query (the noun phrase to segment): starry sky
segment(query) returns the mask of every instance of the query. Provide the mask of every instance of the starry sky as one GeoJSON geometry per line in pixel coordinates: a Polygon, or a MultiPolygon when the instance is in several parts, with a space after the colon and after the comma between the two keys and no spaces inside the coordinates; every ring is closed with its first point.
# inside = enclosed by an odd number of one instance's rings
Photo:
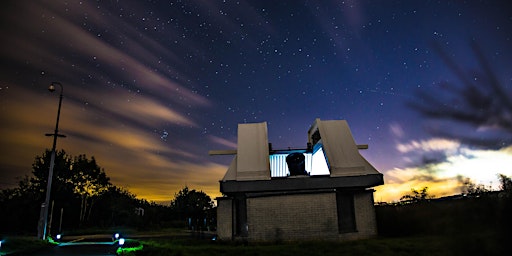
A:
{"type": "Polygon", "coordinates": [[[213,197],[220,196],[218,181],[223,177],[232,156],[208,156],[209,149],[236,149],[238,123],[268,122],[269,141],[276,148],[304,148],[307,141],[307,131],[316,118],[347,120],[357,143],[370,145],[362,153],[384,176],[386,185],[376,188],[375,201],[395,201],[412,188],[420,189],[425,185],[436,196],[459,193],[461,178],[468,177],[477,183],[497,187],[497,172],[512,176],[510,133],[501,133],[502,142],[490,147],[474,147],[462,139],[442,137],[431,131],[441,129],[479,136],[485,127],[472,130],[453,122],[428,118],[410,105],[422,101],[424,93],[440,99],[448,105],[463,106],[444,84],[461,85],[460,79],[443,60],[443,55],[454,61],[473,80],[479,80],[480,65],[471,45],[478,44],[506,92],[512,93],[512,7],[504,1],[302,1],[298,0],[172,1],[3,1],[0,13],[0,31],[2,35],[0,51],[0,189],[16,186],[19,178],[30,173],[34,157],[51,147],[52,139],[43,135],[54,131],[60,87],[52,94],[46,89],[52,81],[60,82],[64,89],[59,131],[68,137],[58,140],[57,147],[72,155],[84,154],[95,157],[115,185],[126,188],[139,197],[158,202],[168,202],[184,186],[204,191],[213,197]]]}

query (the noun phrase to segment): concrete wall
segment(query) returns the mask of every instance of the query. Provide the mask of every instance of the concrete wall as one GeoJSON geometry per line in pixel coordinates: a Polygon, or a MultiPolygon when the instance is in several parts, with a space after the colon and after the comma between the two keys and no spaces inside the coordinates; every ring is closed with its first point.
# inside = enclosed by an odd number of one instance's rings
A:
{"type": "Polygon", "coordinates": [[[273,196],[266,197],[250,198],[247,199],[247,216],[249,232],[248,240],[259,241],[275,241],[321,239],[331,239],[338,235],[336,200],[336,193],[322,193],[318,194],[304,194],[273,196]]]}

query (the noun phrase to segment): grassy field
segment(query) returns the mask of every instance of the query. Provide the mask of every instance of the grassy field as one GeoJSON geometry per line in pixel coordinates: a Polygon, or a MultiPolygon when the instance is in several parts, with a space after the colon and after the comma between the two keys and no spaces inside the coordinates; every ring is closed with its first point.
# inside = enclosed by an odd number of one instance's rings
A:
{"type": "Polygon", "coordinates": [[[419,255],[431,256],[440,255],[499,255],[499,252],[495,252],[483,249],[474,250],[474,248],[461,249],[454,240],[446,237],[430,237],[382,238],[378,238],[360,241],[338,242],[317,241],[311,242],[299,242],[276,244],[254,244],[248,245],[228,243],[217,243],[205,241],[196,241],[179,239],[173,240],[153,239],[141,241],[144,245],[144,250],[136,253],[136,255],[152,256],[157,255],[167,256],[174,255],[179,256],[223,255],[227,256],[252,255],[271,255],[286,256],[309,255],[315,256],[344,255],[380,255],[384,256],[389,255],[419,255]]]}
{"type": "MultiPolygon", "coordinates": [[[[422,236],[400,237],[382,237],[359,241],[337,242],[320,241],[283,243],[275,244],[256,244],[230,243],[187,237],[182,235],[139,239],[143,246],[143,251],[128,252],[124,255],[147,256],[177,256],[226,255],[224,256],[257,255],[296,256],[301,255],[323,256],[336,255],[398,255],[416,255],[420,256],[453,255],[505,255],[505,245],[500,246],[493,235],[485,234],[473,235],[461,234],[457,236],[422,236]]],[[[9,240],[9,247],[2,247],[0,255],[7,255],[15,250],[19,253],[34,251],[50,245],[34,238],[20,237],[9,240]]]]}
{"type": "Polygon", "coordinates": [[[54,246],[49,243],[35,238],[36,237],[6,237],[1,240],[2,244],[0,248],[0,255],[10,255],[17,252],[19,256],[21,251],[27,253],[31,252],[36,251],[49,246],[54,246]]]}

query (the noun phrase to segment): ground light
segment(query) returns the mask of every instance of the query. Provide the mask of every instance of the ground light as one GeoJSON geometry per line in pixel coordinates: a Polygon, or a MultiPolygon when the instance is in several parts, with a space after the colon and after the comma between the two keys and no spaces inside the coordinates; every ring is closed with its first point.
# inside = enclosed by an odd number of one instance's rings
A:
{"type": "Polygon", "coordinates": [[[120,238],[118,242],[119,246],[116,251],[117,256],[118,255],[122,255],[127,254],[129,253],[143,250],[143,246],[138,240],[120,238]]]}

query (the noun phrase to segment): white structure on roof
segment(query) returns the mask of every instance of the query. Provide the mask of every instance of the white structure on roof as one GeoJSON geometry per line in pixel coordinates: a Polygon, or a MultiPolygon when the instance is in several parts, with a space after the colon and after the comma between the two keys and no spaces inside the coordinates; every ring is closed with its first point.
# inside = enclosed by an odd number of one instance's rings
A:
{"type": "MultiPolygon", "coordinates": [[[[328,174],[332,177],[345,176],[354,176],[380,173],[360,154],[358,150],[366,147],[356,145],[347,122],[344,120],[334,120],[324,121],[316,118],[315,122],[308,131],[308,143],[314,146],[311,152],[304,152],[306,160],[306,169],[314,175],[324,175],[328,174]],[[314,166],[321,170],[314,170],[314,166]]],[[[267,133],[267,122],[238,125],[238,149],[232,152],[235,156],[223,180],[235,180],[239,181],[248,180],[269,180],[273,177],[288,176],[284,175],[283,168],[287,168],[285,160],[290,150],[281,153],[275,152],[270,152],[267,133]]],[[[211,151],[211,154],[216,154],[217,151],[211,151]]]]}

